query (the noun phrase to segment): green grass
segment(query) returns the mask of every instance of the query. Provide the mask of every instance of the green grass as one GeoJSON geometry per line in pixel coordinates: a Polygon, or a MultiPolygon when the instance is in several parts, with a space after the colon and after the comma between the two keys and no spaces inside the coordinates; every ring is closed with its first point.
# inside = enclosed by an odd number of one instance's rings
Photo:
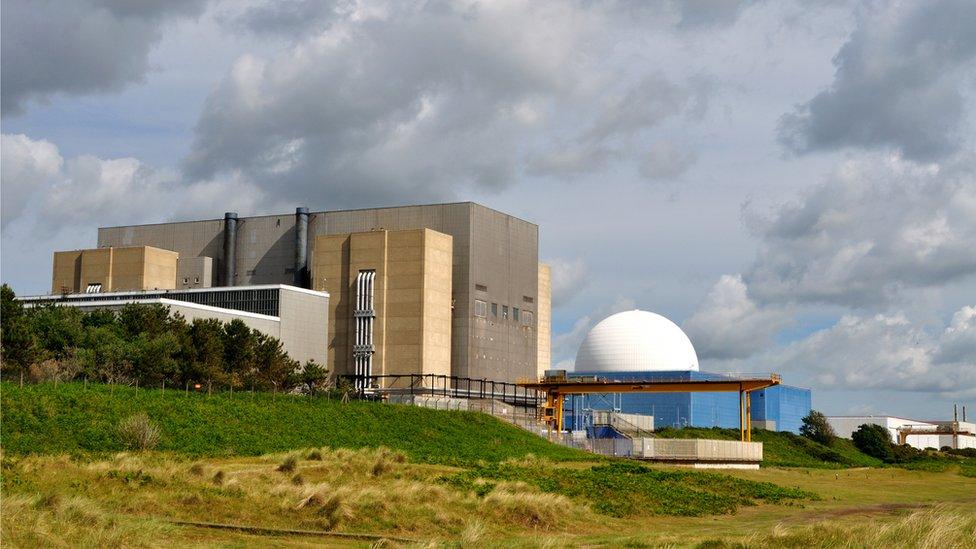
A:
{"type": "Polygon", "coordinates": [[[498,461],[532,454],[554,460],[592,459],[587,454],[556,445],[482,413],[436,411],[410,406],[353,401],[346,403],[317,398],[259,393],[218,394],[210,395],[130,388],[117,386],[70,384],[43,384],[22,386],[0,383],[0,407],[4,413],[0,444],[6,454],[91,454],[117,452],[125,449],[117,431],[121,421],[142,411],[162,429],[158,450],[191,456],[257,455],[318,446],[356,448],[385,446],[403,452],[414,461],[453,465],[464,465],[498,461]]]}
{"type": "MultiPolygon", "coordinates": [[[[763,442],[764,466],[827,468],[865,467],[877,467],[883,465],[882,461],[862,453],[847,439],[835,439],[829,447],[790,432],[778,432],[756,429],[753,433],[752,441],[763,442]]],[[[692,438],[734,440],[740,439],[737,429],[706,428],[694,428],[688,427],[679,429],[671,428],[662,428],[655,433],[662,438],[692,438]]]]}
{"type": "Polygon", "coordinates": [[[775,503],[803,499],[817,499],[815,494],[794,488],[784,488],[768,482],[759,482],[711,473],[657,469],[633,462],[617,461],[585,468],[556,468],[544,461],[528,461],[520,463],[506,462],[487,465],[443,478],[444,482],[456,488],[472,491],[481,496],[487,496],[502,483],[522,483],[534,486],[546,492],[563,495],[590,505],[596,512],[616,517],[655,515],[696,516],[733,513],[740,505],[754,505],[760,502],[775,503]]]}

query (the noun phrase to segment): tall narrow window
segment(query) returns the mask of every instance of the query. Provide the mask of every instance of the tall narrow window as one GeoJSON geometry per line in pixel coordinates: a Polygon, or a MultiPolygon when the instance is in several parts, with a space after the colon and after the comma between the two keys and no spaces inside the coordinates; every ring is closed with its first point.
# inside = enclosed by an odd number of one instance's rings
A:
{"type": "Polygon", "coordinates": [[[502,319],[508,319],[509,309],[510,308],[506,305],[502,305],[502,319]]]}
{"type": "Polygon", "coordinates": [[[515,307],[513,307],[512,311],[512,315],[513,321],[518,322],[519,322],[520,318],[520,312],[519,308],[515,307]]]}
{"type": "Polygon", "coordinates": [[[498,315],[498,307],[497,303],[491,303],[491,313],[493,317],[497,317],[498,315]]]}

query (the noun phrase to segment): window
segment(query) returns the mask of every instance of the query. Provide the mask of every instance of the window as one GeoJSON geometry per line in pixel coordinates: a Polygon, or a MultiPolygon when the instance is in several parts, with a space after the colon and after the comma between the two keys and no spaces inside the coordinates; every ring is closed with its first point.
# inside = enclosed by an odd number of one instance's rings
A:
{"type": "Polygon", "coordinates": [[[475,300],[474,311],[474,316],[483,318],[487,316],[487,302],[480,300],[475,300]]]}
{"type": "Polygon", "coordinates": [[[88,284],[86,289],[86,293],[99,293],[101,292],[102,284],[100,283],[92,283],[88,284]]]}
{"type": "Polygon", "coordinates": [[[189,281],[188,277],[184,277],[183,282],[184,286],[185,285],[189,283],[189,281]]]}
{"type": "Polygon", "coordinates": [[[194,283],[199,283],[200,281],[199,277],[195,277],[194,279],[194,283]]]}
{"type": "Polygon", "coordinates": [[[498,307],[497,303],[491,303],[491,312],[493,317],[497,317],[498,315],[498,307]]]}
{"type": "Polygon", "coordinates": [[[533,298],[529,296],[523,296],[523,301],[526,303],[534,303],[534,298],[533,298]]]}
{"type": "Polygon", "coordinates": [[[476,284],[475,287],[476,290],[479,291],[483,292],[487,292],[487,286],[482,284],[476,284]]]}
{"type": "Polygon", "coordinates": [[[532,326],[533,324],[534,316],[532,311],[525,310],[522,314],[522,326],[532,326]]]}
{"type": "Polygon", "coordinates": [[[512,312],[512,317],[515,322],[519,322],[520,318],[520,312],[519,308],[515,307],[513,307],[512,312]]]}
{"type": "Polygon", "coordinates": [[[503,305],[502,308],[502,318],[504,319],[508,319],[509,308],[507,305],[503,305]]]}

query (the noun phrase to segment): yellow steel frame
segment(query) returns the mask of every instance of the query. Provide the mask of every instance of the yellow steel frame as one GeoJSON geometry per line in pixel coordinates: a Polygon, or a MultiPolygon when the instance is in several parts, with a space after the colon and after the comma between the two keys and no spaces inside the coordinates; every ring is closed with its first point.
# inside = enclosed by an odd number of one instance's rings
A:
{"type": "Polygon", "coordinates": [[[560,433],[564,428],[564,401],[566,395],[598,393],[639,393],[692,392],[737,392],[739,397],[739,413],[740,441],[751,441],[751,392],[780,384],[781,380],[779,375],[774,374],[767,377],[758,378],[719,380],[652,381],[628,382],[598,381],[572,381],[568,380],[529,382],[522,382],[517,385],[547,393],[546,408],[553,413],[543,413],[541,418],[560,433]]]}

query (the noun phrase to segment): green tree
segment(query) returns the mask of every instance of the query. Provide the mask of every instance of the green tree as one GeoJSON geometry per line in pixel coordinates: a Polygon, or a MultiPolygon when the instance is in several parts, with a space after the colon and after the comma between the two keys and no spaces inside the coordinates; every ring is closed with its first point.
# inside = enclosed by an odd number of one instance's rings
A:
{"type": "Polygon", "coordinates": [[[73,307],[52,305],[47,305],[29,310],[28,316],[30,329],[37,341],[38,346],[48,355],[57,360],[66,360],[72,355],[74,348],[78,346],[84,334],[84,329],[82,325],[83,312],[73,307]]]}
{"type": "Polygon", "coordinates": [[[309,395],[316,395],[320,390],[324,389],[328,381],[328,369],[312,360],[308,360],[305,364],[301,371],[295,372],[296,384],[301,388],[302,392],[309,395]]]}
{"type": "Polygon", "coordinates": [[[189,330],[192,358],[188,364],[184,380],[188,382],[215,383],[219,385],[223,383],[225,375],[224,366],[224,331],[223,324],[217,319],[195,319],[191,324],[189,330]]]}
{"type": "Polygon", "coordinates": [[[861,451],[866,454],[877,458],[889,463],[894,460],[893,444],[888,430],[884,427],[874,424],[862,424],[858,428],[852,435],[852,440],[855,446],[861,451]]]}
{"type": "Polygon", "coordinates": [[[118,325],[112,324],[90,328],[86,331],[82,347],[77,353],[77,358],[81,362],[83,374],[90,380],[112,383],[121,383],[129,380],[132,376],[131,353],[118,325]]]}
{"type": "Polygon", "coordinates": [[[235,386],[240,386],[247,382],[253,382],[256,371],[255,364],[257,340],[255,333],[241,319],[235,319],[224,326],[224,356],[225,368],[229,376],[230,382],[235,386]]]}
{"type": "Polygon", "coordinates": [[[152,336],[157,336],[170,330],[171,322],[169,311],[169,307],[159,304],[127,304],[122,307],[118,314],[118,321],[125,333],[131,337],[135,337],[142,333],[146,333],[152,336]]]}
{"type": "Polygon", "coordinates": [[[176,383],[180,375],[180,365],[177,359],[179,351],[179,345],[177,337],[173,332],[167,332],[154,336],[147,334],[141,334],[132,341],[128,347],[130,351],[130,358],[133,368],[133,376],[142,386],[160,386],[164,380],[172,384],[176,383]]]}
{"type": "Polygon", "coordinates": [[[823,413],[812,409],[809,414],[802,419],[802,424],[800,430],[800,434],[805,437],[825,445],[830,445],[836,435],[823,413]]]}
{"type": "Polygon", "coordinates": [[[283,350],[282,345],[278,339],[259,332],[257,336],[256,357],[255,361],[257,369],[256,381],[256,387],[265,390],[271,390],[275,387],[279,390],[287,389],[294,378],[294,373],[298,367],[298,363],[290,358],[283,350]]]}
{"type": "Polygon", "coordinates": [[[1,355],[3,372],[18,376],[22,384],[24,374],[38,356],[38,348],[21,303],[15,300],[15,293],[6,283],[0,286],[0,339],[2,343],[1,355]]]}

